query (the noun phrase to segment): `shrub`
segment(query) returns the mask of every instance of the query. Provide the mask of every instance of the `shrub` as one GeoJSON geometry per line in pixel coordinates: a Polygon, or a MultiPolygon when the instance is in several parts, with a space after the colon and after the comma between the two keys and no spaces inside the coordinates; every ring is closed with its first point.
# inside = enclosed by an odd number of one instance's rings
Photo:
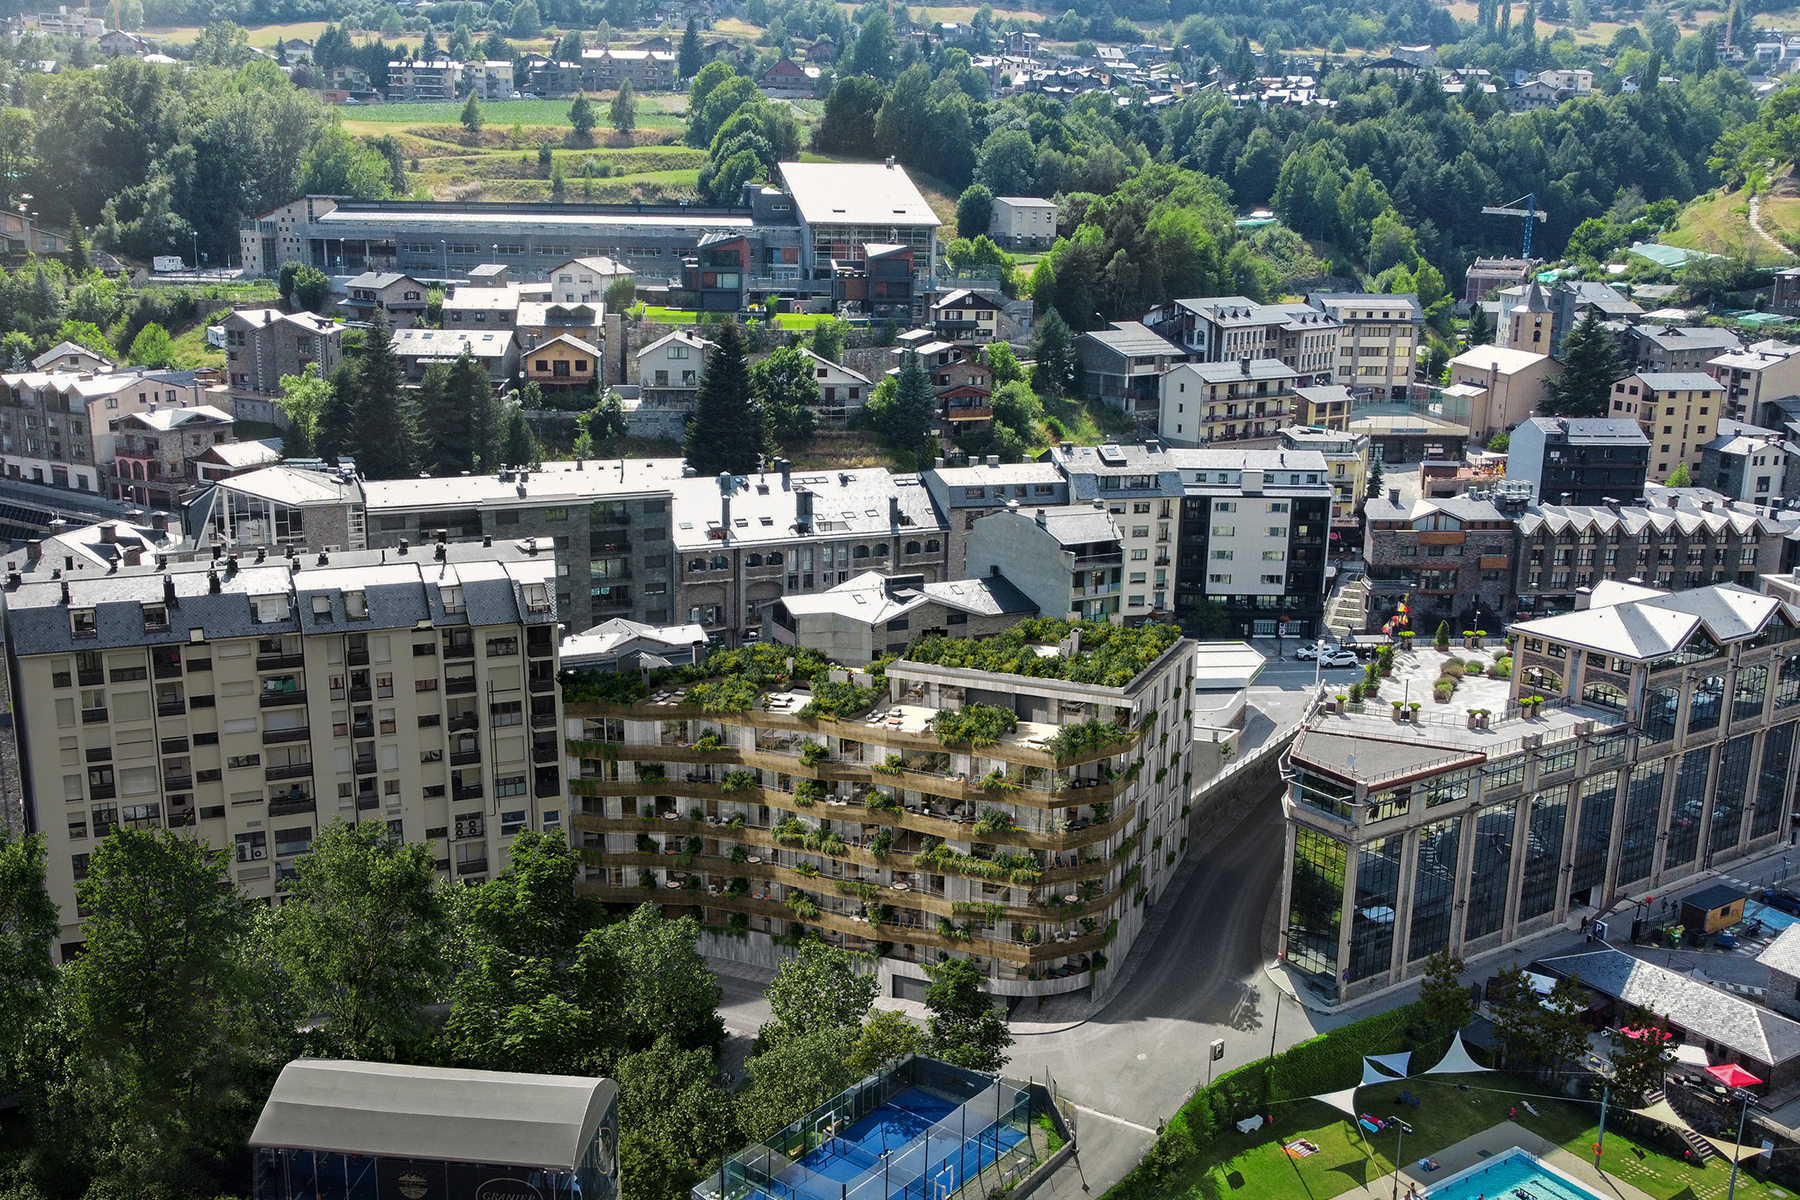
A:
{"type": "Polygon", "coordinates": [[[732,793],[750,790],[756,786],[756,778],[754,772],[747,770],[733,770],[725,774],[721,779],[720,786],[721,792],[732,793]]]}
{"type": "Polygon", "coordinates": [[[698,705],[707,713],[728,713],[748,711],[755,706],[759,694],[757,686],[746,678],[728,678],[713,682],[696,683],[689,686],[685,699],[686,703],[698,705]]]}
{"type": "Polygon", "coordinates": [[[1494,678],[1503,679],[1511,679],[1513,672],[1513,659],[1511,655],[1503,655],[1496,659],[1495,663],[1490,673],[1494,678]]]}
{"type": "Polygon", "coordinates": [[[644,697],[647,693],[639,673],[605,673],[587,670],[567,670],[562,673],[560,681],[565,703],[596,703],[633,704],[644,697]]]}
{"type": "Polygon", "coordinates": [[[710,753],[728,748],[718,734],[709,732],[696,741],[694,749],[702,753],[710,753]]]}
{"type": "Polygon", "coordinates": [[[1459,680],[1464,676],[1466,668],[1463,662],[1455,659],[1451,659],[1443,665],[1440,671],[1440,678],[1449,678],[1453,680],[1459,680]]]}
{"type": "Polygon", "coordinates": [[[858,880],[839,880],[834,884],[839,893],[848,896],[855,896],[866,901],[876,900],[880,893],[879,886],[858,880]]]}
{"type": "Polygon", "coordinates": [[[883,689],[875,687],[863,687],[847,682],[828,682],[813,684],[813,698],[796,714],[802,717],[834,719],[842,715],[860,714],[873,706],[883,694],[883,689]]]}
{"type": "Polygon", "coordinates": [[[829,756],[829,749],[822,743],[808,741],[802,748],[799,759],[803,766],[812,766],[825,759],[829,756]]]}
{"type": "Polygon", "coordinates": [[[869,846],[871,854],[878,858],[884,857],[890,852],[893,841],[892,832],[884,829],[873,838],[869,846]]]}
{"type": "Polygon", "coordinates": [[[828,792],[825,784],[821,781],[803,779],[796,782],[793,796],[796,804],[803,806],[810,806],[817,802],[826,798],[828,792]]]}
{"type": "Polygon", "coordinates": [[[819,906],[809,894],[801,891],[794,891],[787,898],[787,904],[797,917],[809,920],[818,918],[820,914],[819,906]]]}
{"type": "Polygon", "coordinates": [[[893,775],[900,774],[904,766],[904,761],[901,755],[891,752],[881,763],[871,765],[871,770],[878,772],[893,775]]]}
{"type": "Polygon", "coordinates": [[[987,834],[1007,832],[1014,828],[1013,818],[1007,812],[993,807],[984,807],[974,825],[974,831],[978,834],[987,834]]]}
{"type": "Polygon", "coordinates": [[[997,768],[992,770],[979,781],[977,786],[985,790],[1019,791],[1022,786],[1022,780],[1008,774],[997,768]]]}
{"type": "Polygon", "coordinates": [[[656,843],[648,834],[640,833],[636,835],[634,846],[637,852],[644,853],[656,853],[658,848],[656,843]]]}
{"type": "Polygon", "coordinates": [[[1091,720],[1079,724],[1063,726],[1047,743],[1047,748],[1058,762],[1127,740],[1131,733],[1114,721],[1091,720]]]}
{"type": "Polygon", "coordinates": [[[933,732],[941,744],[947,746],[962,744],[978,747],[996,745],[1003,736],[1017,729],[1017,716],[1010,710],[986,704],[970,704],[959,710],[939,709],[933,720],[933,732]]]}

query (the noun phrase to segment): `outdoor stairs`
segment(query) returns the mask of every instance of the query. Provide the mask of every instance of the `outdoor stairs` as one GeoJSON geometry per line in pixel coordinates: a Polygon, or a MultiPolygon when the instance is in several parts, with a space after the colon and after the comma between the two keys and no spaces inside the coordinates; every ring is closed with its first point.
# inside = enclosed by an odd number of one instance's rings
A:
{"type": "MultiPolygon", "coordinates": [[[[1719,1156],[1717,1149],[1704,1138],[1689,1129],[1679,1129],[1678,1133],[1692,1152],[1694,1161],[1703,1165],[1711,1159],[1719,1156]]],[[[1646,1107],[1652,1106],[1667,1099],[1662,1089],[1647,1094],[1645,1102],[1646,1107]]]]}
{"type": "Polygon", "coordinates": [[[1371,590],[1366,576],[1359,575],[1346,582],[1333,593],[1328,604],[1325,619],[1326,628],[1339,639],[1364,632],[1368,598],[1371,590]]]}

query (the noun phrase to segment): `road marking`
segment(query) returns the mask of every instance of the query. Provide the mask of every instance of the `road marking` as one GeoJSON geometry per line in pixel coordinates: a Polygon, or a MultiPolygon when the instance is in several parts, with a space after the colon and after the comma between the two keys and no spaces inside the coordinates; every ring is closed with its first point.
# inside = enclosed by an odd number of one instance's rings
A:
{"type": "Polygon", "coordinates": [[[1157,1136],[1157,1131],[1109,1113],[1079,1104],[1072,1104],[1078,1110],[1133,1129],[1152,1136],[1157,1136]]]}

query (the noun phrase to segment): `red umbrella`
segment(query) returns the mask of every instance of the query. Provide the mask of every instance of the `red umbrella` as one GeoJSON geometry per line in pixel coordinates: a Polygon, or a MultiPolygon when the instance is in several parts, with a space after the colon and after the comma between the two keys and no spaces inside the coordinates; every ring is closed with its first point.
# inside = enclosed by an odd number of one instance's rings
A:
{"type": "Polygon", "coordinates": [[[1670,1040],[1674,1036],[1666,1031],[1657,1030],[1651,1027],[1642,1028],[1621,1028],[1620,1032],[1628,1038],[1639,1039],[1656,1034],[1660,1035],[1658,1040],[1663,1041],[1670,1040]]]}
{"type": "Polygon", "coordinates": [[[1706,1072],[1727,1087],[1742,1088],[1762,1084],[1762,1080],[1752,1075],[1735,1064],[1727,1063],[1706,1068],[1706,1072]]]}

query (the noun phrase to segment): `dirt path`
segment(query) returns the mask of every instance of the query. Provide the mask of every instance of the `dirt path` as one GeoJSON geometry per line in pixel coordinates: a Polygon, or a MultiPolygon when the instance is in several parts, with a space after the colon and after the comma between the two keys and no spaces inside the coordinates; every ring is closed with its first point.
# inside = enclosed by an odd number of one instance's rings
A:
{"type": "Polygon", "coordinates": [[[1748,202],[1748,221],[1751,227],[1761,239],[1777,252],[1785,256],[1791,253],[1789,249],[1764,229],[1760,222],[1760,196],[1752,195],[1748,202]]]}

